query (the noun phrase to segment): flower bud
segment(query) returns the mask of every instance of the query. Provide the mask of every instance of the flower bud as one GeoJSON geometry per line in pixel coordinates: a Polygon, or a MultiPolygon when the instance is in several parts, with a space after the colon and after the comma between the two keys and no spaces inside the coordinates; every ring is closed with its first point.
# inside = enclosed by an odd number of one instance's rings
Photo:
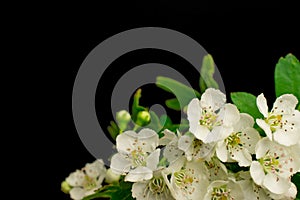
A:
{"type": "Polygon", "coordinates": [[[115,173],[109,168],[106,172],[105,181],[105,182],[110,184],[114,182],[118,182],[120,178],[120,175],[115,173]]]}
{"type": "Polygon", "coordinates": [[[68,194],[71,189],[71,186],[66,182],[68,181],[63,181],[61,184],[61,189],[64,193],[68,194]]]}
{"type": "Polygon", "coordinates": [[[126,111],[126,110],[122,110],[118,112],[117,112],[116,116],[116,120],[120,130],[122,131],[126,130],[128,124],[131,120],[131,116],[130,116],[129,112],[126,111]]]}
{"type": "Polygon", "coordinates": [[[150,113],[147,111],[142,111],[138,113],[137,118],[136,124],[140,126],[144,126],[148,124],[149,124],[150,120],[151,120],[150,113]]]}

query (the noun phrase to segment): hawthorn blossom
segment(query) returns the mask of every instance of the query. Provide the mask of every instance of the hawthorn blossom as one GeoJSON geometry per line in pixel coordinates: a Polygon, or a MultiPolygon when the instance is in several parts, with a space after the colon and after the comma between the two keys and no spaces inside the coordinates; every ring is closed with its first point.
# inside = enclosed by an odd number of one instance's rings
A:
{"type": "Polygon", "coordinates": [[[241,186],[240,184],[234,181],[230,180],[226,181],[222,180],[215,180],[217,181],[213,181],[208,187],[207,192],[204,197],[203,199],[206,200],[231,200],[238,199],[236,200],[243,199],[244,199],[244,197],[241,186]]]}
{"type": "Polygon", "coordinates": [[[256,119],[257,124],[263,129],[267,136],[271,141],[275,141],[282,145],[289,146],[297,144],[300,140],[300,113],[298,110],[294,110],[298,102],[297,98],[291,94],[285,94],[277,98],[270,113],[268,109],[267,101],[263,94],[260,94],[257,98],[257,105],[259,110],[263,115],[265,119],[256,119]]]}
{"type": "Polygon", "coordinates": [[[216,156],[212,157],[210,159],[205,161],[205,165],[208,171],[208,178],[210,182],[217,180],[227,180],[228,178],[228,174],[226,166],[222,163],[220,161],[216,156]]]}
{"type": "Polygon", "coordinates": [[[146,128],[137,133],[133,131],[126,131],[116,137],[116,145],[118,153],[112,156],[111,161],[111,168],[114,173],[126,175],[124,181],[136,182],[140,181],[149,180],[153,177],[153,171],[157,169],[160,153],[160,149],[156,149],[159,143],[158,134],[154,131],[150,129],[146,128]]]}
{"type": "Polygon", "coordinates": [[[214,154],[214,149],[215,144],[214,143],[210,143],[206,144],[200,140],[196,138],[195,137],[193,134],[187,133],[179,138],[178,143],[178,148],[184,152],[186,157],[188,161],[197,160],[204,160],[208,159],[209,161],[210,157],[214,154]]]}
{"type": "Polygon", "coordinates": [[[250,173],[253,180],[257,185],[264,187],[273,193],[278,195],[285,194],[291,187],[291,182],[290,177],[298,171],[300,167],[299,150],[297,146],[291,147],[287,147],[271,141],[265,137],[258,142],[255,149],[257,161],[252,161],[250,168],[250,173]]]}
{"type": "Polygon", "coordinates": [[[197,139],[201,140],[205,143],[217,142],[224,139],[231,134],[233,130],[232,126],[235,122],[239,120],[239,112],[236,106],[232,104],[226,103],[226,96],[219,90],[212,88],[208,88],[202,95],[200,100],[196,98],[192,99],[190,103],[188,104],[187,113],[190,129],[189,127],[189,131],[194,134],[197,139]]]}
{"type": "Polygon", "coordinates": [[[77,170],[69,175],[66,179],[66,182],[71,186],[71,190],[69,192],[71,198],[75,200],[80,200],[84,197],[94,193],[95,190],[102,187],[102,183],[105,177],[106,173],[106,169],[102,160],[97,160],[92,163],[88,163],[82,170],[77,170]]]}
{"type": "Polygon", "coordinates": [[[176,199],[190,200],[203,199],[207,189],[209,182],[207,177],[208,173],[203,161],[195,161],[187,162],[184,158],[185,162],[178,162],[182,165],[176,165],[172,170],[170,181],[167,177],[168,173],[165,173],[163,177],[167,185],[168,186],[173,197],[176,199]]]}
{"type": "Polygon", "coordinates": [[[170,191],[163,177],[162,172],[163,168],[155,171],[153,177],[149,180],[134,183],[132,186],[132,197],[136,198],[138,200],[175,200],[172,196],[170,191]]]}
{"type": "Polygon", "coordinates": [[[226,162],[232,160],[237,161],[240,166],[250,166],[252,159],[251,154],[255,154],[255,146],[257,142],[258,142],[260,138],[259,134],[257,130],[253,128],[254,123],[254,119],[249,115],[245,113],[240,113],[240,119],[233,127],[233,132],[226,138],[218,143],[216,149],[216,154],[221,161],[226,162]]]}

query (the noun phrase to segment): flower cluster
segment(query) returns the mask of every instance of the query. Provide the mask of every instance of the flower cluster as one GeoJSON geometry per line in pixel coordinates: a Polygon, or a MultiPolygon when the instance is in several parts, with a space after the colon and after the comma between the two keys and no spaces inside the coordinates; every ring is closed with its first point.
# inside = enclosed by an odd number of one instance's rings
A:
{"type": "Polygon", "coordinates": [[[275,68],[275,87],[276,99],[271,109],[263,93],[257,96],[244,92],[236,92],[229,94],[233,103],[230,103],[213,78],[214,64],[211,55],[204,56],[199,82],[201,93],[169,77],[157,77],[156,85],[168,92],[177,91],[175,99],[166,100],[167,107],[185,113],[179,124],[173,124],[170,116],[164,115],[159,116],[154,112],[140,105],[141,89],[137,90],[133,98],[131,113],[124,110],[117,112],[116,121],[111,121],[108,131],[115,142],[116,153],[111,156],[109,166],[105,167],[103,161],[99,159],[70,174],[62,184],[62,190],[74,200],[104,198],[130,200],[230,200],[284,200],[300,198],[300,102],[299,78],[300,63],[294,55],[290,54],[280,59],[275,68]]]}
{"type": "MultiPolygon", "coordinates": [[[[128,130],[118,135],[116,139],[116,146],[118,153],[112,156],[110,170],[115,175],[124,176],[124,181],[133,183],[131,191],[132,197],[138,200],[159,199],[183,199],[190,200],[203,199],[207,200],[258,199],[294,199],[297,193],[297,188],[291,181],[291,177],[300,170],[300,112],[295,109],[298,101],[294,95],[285,94],[277,98],[271,111],[269,113],[266,100],[262,94],[257,97],[257,106],[263,117],[255,120],[267,137],[262,137],[255,127],[255,121],[249,114],[241,113],[234,104],[226,103],[226,96],[218,89],[208,88],[202,95],[200,99],[196,98],[191,100],[187,107],[187,118],[189,122],[189,130],[183,133],[179,131],[173,132],[167,129],[162,130],[163,136],[159,137],[158,133],[149,128],[141,128],[139,132],[128,130]],[[237,172],[228,169],[227,164],[234,164],[244,169],[237,172]]],[[[65,181],[72,187],[70,194],[72,199],[79,199],[100,187],[106,173],[103,163],[99,160],[92,164],[88,164],[84,169],[71,174],[65,181]]]]}

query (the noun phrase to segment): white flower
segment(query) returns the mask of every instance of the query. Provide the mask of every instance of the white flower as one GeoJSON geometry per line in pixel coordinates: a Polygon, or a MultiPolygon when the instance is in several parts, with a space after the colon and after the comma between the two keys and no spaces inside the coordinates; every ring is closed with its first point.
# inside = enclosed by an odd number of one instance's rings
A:
{"type": "Polygon", "coordinates": [[[268,111],[268,107],[267,102],[263,94],[260,94],[257,98],[257,104],[258,108],[263,115],[265,119],[256,119],[257,124],[263,129],[269,139],[273,141],[274,140],[279,143],[286,146],[290,146],[296,144],[300,141],[300,113],[298,110],[294,110],[298,102],[297,98],[291,94],[285,94],[277,98],[270,113],[268,111]]]}
{"type": "Polygon", "coordinates": [[[239,112],[235,105],[226,103],[226,96],[220,90],[209,88],[202,94],[200,102],[197,98],[194,99],[188,104],[187,113],[190,129],[189,127],[189,131],[194,134],[197,139],[201,140],[205,143],[209,143],[219,141],[225,139],[232,131],[232,126],[235,122],[239,120],[239,112]]]}
{"type": "Polygon", "coordinates": [[[158,134],[154,131],[150,129],[146,128],[137,133],[133,131],[127,131],[117,136],[116,141],[116,145],[118,153],[114,155],[111,159],[111,166],[110,166],[114,173],[126,175],[125,177],[125,181],[135,182],[152,179],[153,175],[153,171],[157,169],[160,153],[160,149],[156,149],[159,141],[158,134]]]}
{"type": "Polygon", "coordinates": [[[179,138],[178,143],[178,148],[184,152],[186,157],[188,161],[197,160],[203,160],[208,159],[209,161],[210,157],[214,154],[214,149],[215,144],[214,143],[210,143],[206,144],[204,143],[200,140],[196,138],[195,137],[194,135],[187,133],[179,138]]]}
{"type": "Polygon", "coordinates": [[[205,165],[208,170],[208,175],[209,181],[222,180],[226,180],[228,179],[228,175],[226,166],[222,163],[220,161],[217,157],[213,156],[210,160],[206,160],[205,163],[205,165]]]}
{"type": "Polygon", "coordinates": [[[226,181],[220,180],[219,180],[212,182],[208,187],[207,192],[204,198],[204,200],[232,200],[236,199],[237,200],[244,199],[244,196],[240,184],[231,180],[226,181]]]}
{"type": "Polygon", "coordinates": [[[198,161],[193,161],[189,162],[184,162],[182,166],[173,171],[170,180],[168,179],[166,175],[164,175],[164,177],[165,181],[169,188],[171,192],[171,193],[175,199],[192,200],[203,199],[204,196],[206,192],[209,182],[207,176],[207,170],[205,167],[204,162],[198,161]]]}
{"type": "Polygon", "coordinates": [[[177,135],[169,130],[167,129],[164,130],[164,135],[161,139],[160,137],[159,144],[161,145],[165,145],[165,147],[163,153],[164,158],[166,158],[169,163],[170,164],[171,164],[177,160],[179,158],[183,156],[184,152],[178,148],[178,138],[182,137],[180,136],[182,135],[178,132],[177,131],[177,135]]]}
{"type": "Polygon", "coordinates": [[[102,183],[105,177],[106,171],[106,169],[102,160],[97,160],[92,163],[88,163],[82,170],[77,170],[69,175],[66,179],[66,181],[72,188],[69,193],[70,193],[70,197],[75,200],[79,200],[88,195],[93,194],[95,190],[101,187],[102,187],[102,183]]]}
{"type": "Polygon", "coordinates": [[[258,132],[253,127],[254,123],[254,119],[250,115],[243,113],[240,114],[240,119],[233,127],[233,132],[225,139],[219,142],[218,143],[216,149],[216,154],[221,161],[226,162],[232,160],[237,161],[240,166],[250,166],[252,159],[251,154],[255,154],[255,144],[259,141],[260,137],[258,132]]]}
{"type": "Polygon", "coordinates": [[[262,186],[266,188],[271,192],[275,194],[283,194],[287,192],[291,186],[290,177],[298,171],[300,166],[299,151],[296,146],[292,147],[287,147],[271,141],[267,138],[262,138],[257,144],[255,149],[257,161],[252,161],[250,168],[250,173],[253,180],[256,184],[262,186]]]}
{"type": "Polygon", "coordinates": [[[160,169],[155,171],[152,179],[146,181],[138,182],[134,183],[132,186],[132,197],[136,198],[138,200],[174,200],[168,187],[161,173],[162,173],[162,169],[160,169]]]}

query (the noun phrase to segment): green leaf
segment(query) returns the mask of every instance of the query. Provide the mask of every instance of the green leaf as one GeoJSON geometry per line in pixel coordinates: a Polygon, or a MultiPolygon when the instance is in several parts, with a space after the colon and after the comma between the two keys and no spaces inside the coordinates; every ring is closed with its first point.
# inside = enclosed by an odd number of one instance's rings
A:
{"type": "MultiPolygon", "coordinates": [[[[276,65],[275,72],[275,86],[276,96],[278,97],[282,95],[283,94],[288,94],[286,93],[294,94],[300,101],[300,63],[298,59],[293,55],[292,54],[288,54],[285,58],[281,57],[276,65]]],[[[298,108],[299,110],[299,106],[298,104],[298,108]]]]}
{"type": "Polygon", "coordinates": [[[213,76],[215,71],[215,66],[214,61],[211,55],[209,54],[203,57],[202,66],[200,72],[200,78],[199,80],[200,90],[202,93],[208,88],[214,88],[218,89],[219,88],[218,83],[214,80],[213,76]]]}
{"type": "Polygon", "coordinates": [[[111,121],[110,124],[111,125],[107,127],[107,129],[112,138],[115,140],[117,136],[120,132],[120,131],[117,125],[114,121],[111,121]]]}
{"type": "Polygon", "coordinates": [[[134,200],[134,197],[133,199],[131,189],[132,187],[132,183],[128,182],[125,182],[122,178],[119,183],[115,183],[113,184],[107,185],[101,188],[93,194],[83,198],[83,200],[87,200],[103,198],[109,198],[112,200],[134,200]]]}
{"type": "Polygon", "coordinates": [[[297,189],[298,193],[297,191],[297,200],[299,198],[300,200],[300,172],[297,172],[299,173],[294,174],[291,180],[292,180],[292,182],[296,185],[297,189]]]}
{"type": "Polygon", "coordinates": [[[132,110],[132,114],[131,116],[134,122],[136,122],[138,113],[141,111],[146,111],[148,110],[144,107],[139,105],[139,101],[141,97],[141,94],[142,90],[140,89],[138,89],[135,94],[133,99],[132,110]]]}
{"type": "Polygon", "coordinates": [[[159,132],[162,128],[163,130],[163,127],[160,122],[160,120],[156,113],[152,111],[148,112],[150,113],[150,119],[151,117],[150,124],[149,124],[145,127],[152,129],[157,132],[159,132]]]}
{"type": "MultiPolygon", "coordinates": [[[[193,98],[200,97],[200,93],[192,88],[185,85],[173,79],[166,77],[158,76],[156,80],[156,85],[162,89],[166,91],[174,94],[179,103],[181,109],[189,103],[193,98]]],[[[174,100],[172,100],[170,101],[174,103],[174,100]]]]}
{"type": "Polygon", "coordinates": [[[165,102],[167,107],[174,110],[179,111],[181,110],[180,104],[178,100],[176,98],[172,99],[166,100],[166,102],[165,102]]]}
{"type": "Polygon", "coordinates": [[[263,118],[263,116],[258,109],[257,105],[256,104],[256,96],[253,95],[249,93],[243,92],[234,92],[230,94],[232,102],[233,102],[242,113],[246,113],[250,114],[253,118],[263,118]]]}

